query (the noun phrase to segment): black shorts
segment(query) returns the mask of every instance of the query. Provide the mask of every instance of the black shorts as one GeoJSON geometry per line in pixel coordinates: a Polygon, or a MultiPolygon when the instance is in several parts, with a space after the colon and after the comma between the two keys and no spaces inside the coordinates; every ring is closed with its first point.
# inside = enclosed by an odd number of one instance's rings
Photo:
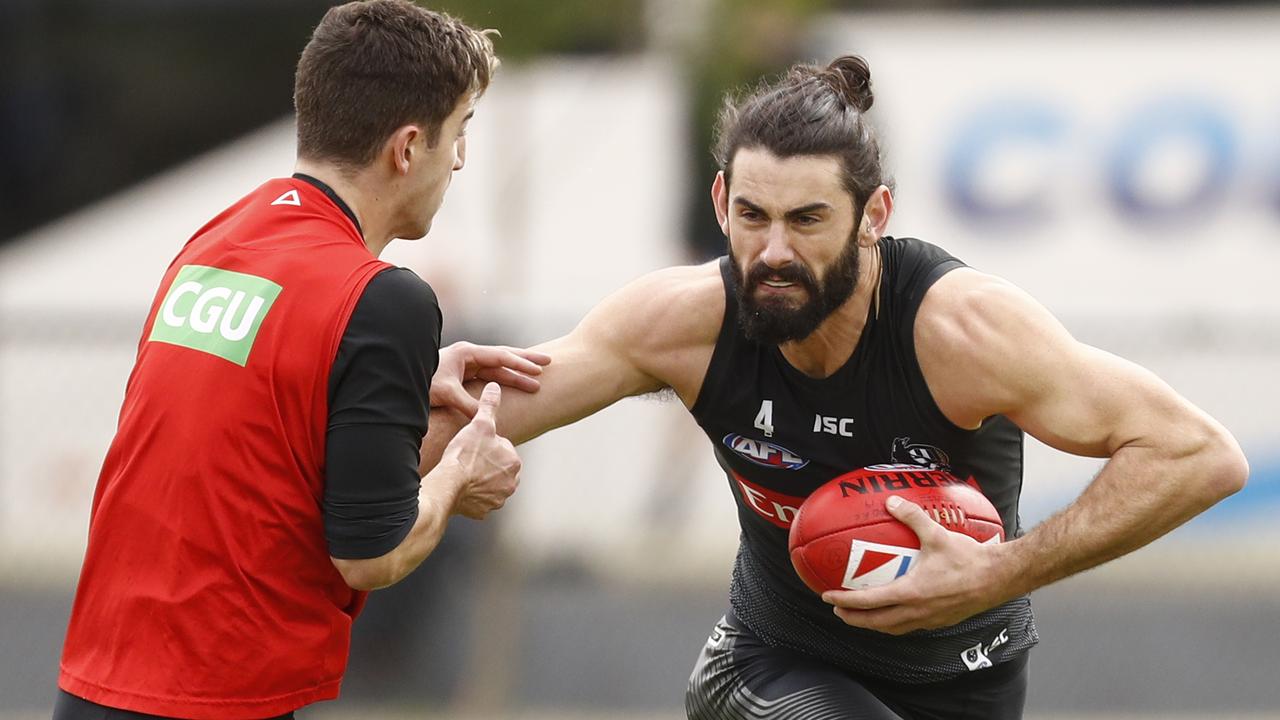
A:
{"type": "Polygon", "coordinates": [[[920,684],[901,684],[857,676],[793,651],[767,646],[731,613],[717,623],[694,668],[686,695],[686,710],[689,720],[754,720],[767,718],[815,720],[1021,720],[1024,709],[1027,681],[1027,655],[950,680],[920,684]]]}
{"type": "MultiPolygon", "coordinates": [[[[59,689],[51,720],[179,720],[172,718],[152,715],[111,708],[93,703],[59,689]]],[[[294,718],[294,713],[288,713],[269,720],[284,720],[294,718]]]]}

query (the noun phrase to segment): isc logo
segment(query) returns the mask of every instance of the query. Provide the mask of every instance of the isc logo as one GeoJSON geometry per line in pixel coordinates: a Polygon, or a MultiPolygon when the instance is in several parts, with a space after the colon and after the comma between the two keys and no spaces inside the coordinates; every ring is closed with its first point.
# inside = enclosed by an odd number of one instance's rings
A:
{"type": "Polygon", "coordinates": [[[774,468],[796,470],[806,466],[808,461],[796,455],[785,448],[773,443],[745,437],[731,432],[723,438],[723,443],[737,454],[758,465],[774,468]]]}
{"type": "Polygon", "coordinates": [[[282,290],[281,286],[263,278],[206,266],[186,265],[179,270],[158,312],[149,340],[177,345],[209,353],[244,366],[261,323],[282,290]]]}
{"type": "Polygon", "coordinates": [[[854,421],[852,418],[844,418],[825,416],[819,414],[815,414],[814,421],[813,432],[818,433],[824,433],[846,437],[853,437],[853,432],[852,428],[854,421]]]}

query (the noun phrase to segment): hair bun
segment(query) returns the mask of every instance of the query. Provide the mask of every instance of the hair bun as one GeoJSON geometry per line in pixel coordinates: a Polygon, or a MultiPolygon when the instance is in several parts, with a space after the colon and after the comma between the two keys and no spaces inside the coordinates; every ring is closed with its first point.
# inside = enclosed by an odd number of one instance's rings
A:
{"type": "Polygon", "coordinates": [[[828,65],[824,73],[833,87],[845,100],[849,104],[857,108],[859,112],[867,112],[874,104],[874,96],[871,88],[869,64],[861,57],[854,55],[846,55],[837,58],[828,65]]]}

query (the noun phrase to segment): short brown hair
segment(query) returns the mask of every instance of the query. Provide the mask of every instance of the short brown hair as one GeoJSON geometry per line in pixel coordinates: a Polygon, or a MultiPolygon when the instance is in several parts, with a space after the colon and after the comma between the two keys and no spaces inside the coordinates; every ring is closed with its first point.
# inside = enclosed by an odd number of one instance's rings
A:
{"type": "Polygon", "coordinates": [[[332,7],[322,19],[302,53],[296,71],[294,101],[297,118],[298,157],[329,161],[352,169],[368,166],[391,133],[406,124],[425,123],[432,145],[438,140],[441,126],[467,92],[482,93],[487,87],[498,64],[488,31],[477,31],[447,14],[430,11],[405,0],[365,0],[332,7]]]}
{"type": "Polygon", "coordinates": [[[872,192],[881,184],[892,187],[892,180],[884,175],[879,143],[874,129],[864,116],[874,103],[868,64],[863,58],[851,55],[838,57],[825,67],[802,64],[793,66],[786,75],[772,82],[765,82],[742,96],[728,96],[720,114],[714,153],[727,181],[731,181],[733,160],[738,150],[745,148],[764,148],[781,158],[803,155],[834,155],[841,160],[844,188],[853,196],[855,213],[859,215],[872,192]]]}

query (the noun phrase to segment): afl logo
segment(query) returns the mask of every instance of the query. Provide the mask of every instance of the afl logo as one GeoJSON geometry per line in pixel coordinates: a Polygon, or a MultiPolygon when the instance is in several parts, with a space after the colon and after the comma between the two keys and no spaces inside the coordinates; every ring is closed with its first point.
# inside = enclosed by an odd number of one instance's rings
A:
{"type": "Polygon", "coordinates": [[[723,438],[723,443],[737,454],[751,462],[761,466],[780,469],[797,470],[807,465],[808,461],[796,455],[785,448],[770,442],[745,437],[731,432],[723,438]]]}

